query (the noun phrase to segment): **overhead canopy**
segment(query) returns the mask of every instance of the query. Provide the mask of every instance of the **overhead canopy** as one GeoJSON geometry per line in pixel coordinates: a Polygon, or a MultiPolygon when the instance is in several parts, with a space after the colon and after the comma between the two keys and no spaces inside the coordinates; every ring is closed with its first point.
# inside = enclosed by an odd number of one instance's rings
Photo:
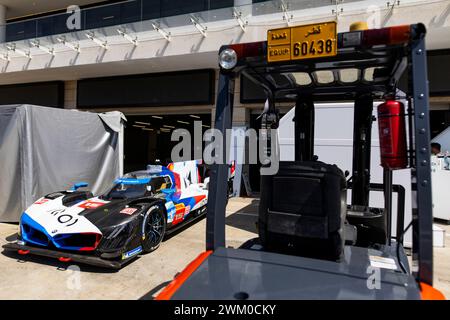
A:
{"type": "Polygon", "coordinates": [[[0,222],[17,222],[22,212],[37,199],[50,192],[69,189],[74,183],[81,181],[88,182],[90,190],[96,195],[106,190],[115,178],[122,174],[123,148],[123,128],[125,117],[119,112],[101,114],[28,105],[0,106],[0,222]]]}
{"type": "Polygon", "coordinates": [[[314,101],[329,101],[350,100],[361,94],[369,93],[379,99],[387,92],[395,92],[395,86],[406,67],[406,50],[404,46],[399,45],[395,46],[386,46],[372,49],[369,53],[342,49],[339,56],[306,60],[300,64],[293,62],[286,63],[282,66],[276,68],[262,59],[248,63],[248,67],[242,72],[247,78],[265,88],[266,92],[272,92],[277,100],[295,98],[297,94],[313,96],[314,101]]]}

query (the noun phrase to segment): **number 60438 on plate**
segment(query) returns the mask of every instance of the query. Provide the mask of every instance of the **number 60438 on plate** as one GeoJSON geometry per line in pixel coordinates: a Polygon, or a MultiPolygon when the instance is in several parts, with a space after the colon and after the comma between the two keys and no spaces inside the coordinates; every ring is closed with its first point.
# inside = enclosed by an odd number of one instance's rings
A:
{"type": "Polygon", "coordinates": [[[337,30],[336,22],[331,22],[319,23],[288,28],[268,30],[268,53],[267,57],[269,62],[276,61],[281,61],[305,59],[332,56],[337,54],[337,30]]]}

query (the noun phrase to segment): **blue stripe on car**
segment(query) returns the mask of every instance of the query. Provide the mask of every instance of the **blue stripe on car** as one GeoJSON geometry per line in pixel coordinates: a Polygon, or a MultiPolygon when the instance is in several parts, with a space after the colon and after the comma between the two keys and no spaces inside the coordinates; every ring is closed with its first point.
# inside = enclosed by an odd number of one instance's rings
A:
{"type": "Polygon", "coordinates": [[[24,227],[24,224],[28,225],[29,227],[34,229],[42,233],[49,239],[52,237],[46,232],[45,228],[32,219],[25,211],[22,215],[21,220],[21,232],[23,240],[30,243],[41,246],[48,246],[48,240],[45,244],[32,237],[32,232],[28,233],[26,231],[24,227]]]}
{"type": "Polygon", "coordinates": [[[56,248],[60,249],[65,250],[79,251],[82,247],[68,246],[61,245],[58,241],[68,237],[72,235],[72,234],[65,235],[65,234],[58,235],[52,236],[45,230],[45,228],[34,220],[28,215],[24,212],[21,219],[21,231],[22,237],[24,241],[29,243],[41,246],[48,247],[48,242],[50,241],[54,244],[56,248]],[[47,241],[44,243],[41,241],[40,243],[37,238],[33,238],[33,232],[31,231],[28,233],[25,231],[24,224],[28,225],[29,227],[42,233],[47,237],[47,241]],[[54,239],[58,236],[58,240],[54,239]]]}
{"type": "Polygon", "coordinates": [[[119,183],[127,185],[144,184],[146,184],[150,182],[151,178],[141,178],[137,179],[129,178],[118,178],[120,179],[116,179],[115,182],[117,184],[119,183]]]}
{"type": "Polygon", "coordinates": [[[122,259],[126,259],[138,254],[141,252],[142,252],[142,246],[140,246],[136,248],[123,254],[122,259]]]}

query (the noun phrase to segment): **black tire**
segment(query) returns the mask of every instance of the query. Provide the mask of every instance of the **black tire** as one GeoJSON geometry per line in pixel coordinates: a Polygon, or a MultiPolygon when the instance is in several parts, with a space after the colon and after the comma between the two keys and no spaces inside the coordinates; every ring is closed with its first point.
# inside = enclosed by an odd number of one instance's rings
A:
{"type": "Polygon", "coordinates": [[[164,237],[166,230],[166,215],[164,210],[158,205],[151,205],[148,209],[144,217],[143,222],[143,226],[144,238],[142,241],[142,245],[143,251],[147,253],[156,250],[160,245],[164,237]]]}
{"type": "Polygon", "coordinates": [[[234,181],[234,177],[228,180],[228,184],[227,195],[229,199],[232,195],[233,197],[233,189],[234,181]]]}

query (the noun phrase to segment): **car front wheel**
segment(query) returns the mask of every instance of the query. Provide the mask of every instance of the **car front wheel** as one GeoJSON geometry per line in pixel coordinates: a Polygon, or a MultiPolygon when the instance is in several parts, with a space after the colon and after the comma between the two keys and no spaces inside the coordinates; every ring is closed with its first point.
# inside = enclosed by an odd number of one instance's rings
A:
{"type": "Polygon", "coordinates": [[[153,205],[148,209],[144,218],[143,225],[143,237],[142,246],[144,252],[151,252],[157,249],[164,237],[166,229],[166,223],[165,212],[157,205],[153,205]]]}

